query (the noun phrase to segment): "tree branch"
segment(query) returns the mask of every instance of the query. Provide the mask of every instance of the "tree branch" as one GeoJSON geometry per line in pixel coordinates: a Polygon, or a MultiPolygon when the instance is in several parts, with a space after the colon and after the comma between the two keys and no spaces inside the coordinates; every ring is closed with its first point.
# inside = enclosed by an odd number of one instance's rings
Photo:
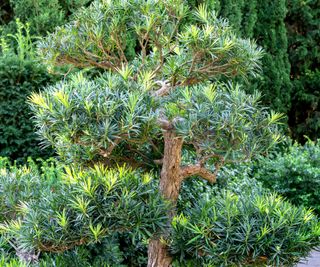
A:
{"type": "Polygon", "coordinates": [[[211,183],[215,183],[216,181],[217,170],[213,173],[208,170],[208,169],[202,166],[198,163],[198,164],[186,166],[181,168],[180,175],[182,180],[183,180],[188,177],[195,175],[199,175],[200,176],[211,183]]]}
{"type": "Polygon", "coordinates": [[[224,157],[220,155],[216,154],[208,154],[210,155],[206,155],[201,158],[200,159],[199,161],[200,165],[204,165],[206,162],[208,160],[212,158],[216,158],[218,159],[220,163],[224,163],[224,157]]]}
{"type": "Polygon", "coordinates": [[[164,118],[158,118],[157,121],[160,127],[165,130],[172,130],[173,128],[173,126],[171,122],[164,118]]]}
{"type": "Polygon", "coordinates": [[[163,163],[163,159],[157,159],[152,161],[154,162],[154,163],[158,165],[162,165],[163,163]]]}
{"type": "Polygon", "coordinates": [[[183,180],[188,177],[195,175],[199,175],[200,176],[211,183],[215,183],[216,181],[216,177],[220,169],[224,163],[224,157],[216,154],[210,154],[205,156],[204,156],[200,159],[198,163],[194,165],[184,166],[186,167],[181,167],[181,179],[183,180]],[[204,166],[206,161],[211,158],[218,158],[219,160],[215,164],[215,169],[213,173],[204,166]]]}
{"type": "Polygon", "coordinates": [[[170,83],[166,80],[164,81],[156,81],[155,83],[161,86],[158,90],[152,93],[153,96],[162,96],[166,95],[170,92],[171,88],[170,83]]]}
{"type": "Polygon", "coordinates": [[[118,138],[116,139],[115,139],[113,143],[111,143],[109,147],[106,149],[100,149],[99,154],[104,157],[106,158],[109,157],[115,147],[120,143],[121,139],[122,138],[118,138]]]}

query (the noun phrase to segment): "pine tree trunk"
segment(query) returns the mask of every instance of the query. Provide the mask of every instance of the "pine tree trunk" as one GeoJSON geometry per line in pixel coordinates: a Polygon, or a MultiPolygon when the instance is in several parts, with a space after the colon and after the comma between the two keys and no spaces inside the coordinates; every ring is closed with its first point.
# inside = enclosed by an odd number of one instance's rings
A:
{"type": "MultiPolygon", "coordinates": [[[[160,190],[164,197],[172,202],[174,207],[178,198],[181,185],[182,181],[181,178],[181,153],[183,142],[182,138],[176,136],[173,131],[165,131],[164,134],[164,151],[163,164],[161,172],[160,185],[160,190]]],[[[150,241],[148,251],[148,267],[167,267],[171,266],[172,259],[166,247],[166,245],[161,242],[159,238],[150,241]]],[[[174,214],[174,210],[168,212],[171,219],[174,214]]]]}

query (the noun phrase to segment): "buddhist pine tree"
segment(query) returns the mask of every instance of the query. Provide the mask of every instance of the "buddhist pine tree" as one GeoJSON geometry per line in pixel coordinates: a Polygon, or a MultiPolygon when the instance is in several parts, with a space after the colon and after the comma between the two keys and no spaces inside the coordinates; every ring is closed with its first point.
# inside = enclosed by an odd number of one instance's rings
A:
{"type": "MultiPolygon", "coordinates": [[[[81,11],[73,22],[58,29],[39,44],[39,51],[46,62],[52,66],[65,65],[80,68],[95,68],[104,72],[100,77],[91,80],[80,74],[48,88],[44,93],[32,95],[30,99],[40,134],[47,143],[54,145],[61,158],[70,163],[88,165],[98,162],[111,166],[126,164],[132,167],[158,171],[160,175],[159,187],[163,197],[171,202],[172,209],[168,211],[169,217],[174,215],[181,184],[189,177],[198,176],[214,184],[218,170],[227,162],[250,159],[253,155],[264,152],[281,138],[276,127],[281,116],[259,107],[259,94],[246,95],[236,83],[221,83],[220,78],[229,79],[238,75],[245,77],[255,75],[259,71],[262,52],[252,41],[236,38],[226,20],[217,18],[214,12],[203,5],[193,11],[189,10],[183,0],[127,0],[102,0],[95,2],[87,9],[81,11]],[[183,159],[184,153],[188,153],[195,162],[187,164],[183,159]]],[[[148,266],[170,266],[172,261],[164,241],[169,233],[155,233],[149,243],[148,266]]]]}

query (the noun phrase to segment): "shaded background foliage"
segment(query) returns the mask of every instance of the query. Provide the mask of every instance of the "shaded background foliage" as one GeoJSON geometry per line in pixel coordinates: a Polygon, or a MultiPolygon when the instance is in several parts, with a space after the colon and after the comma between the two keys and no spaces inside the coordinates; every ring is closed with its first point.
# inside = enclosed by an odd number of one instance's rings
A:
{"type": "Polygon", "coordinates": [[[318,142],[313,142],[309,141],[302,146],[296,143],[289,146],[287,150],[273,153],[267,157],[261,157],[254,165],[251,172],[254,177],[263,183],[264,187],[268,188],[284,196],[296,205],[303,205],[314,209],[315,213],[320,214],[320,143],[318,139],[318,142]]]}
{"type": "Polygon", "coordinates": [[[6,156],[19,161],[24,159],[29,156],[34,157],[47,157],[53,154],[51,149],[42,150],[37,140],[37,136],[34,132],[34,124],[31,120],[31,112],[30,108],[26,102],[26,97],[33,91],[37,91],[41,88],[54,80],[52,76],[48,74],[42,65],[30,59],[21,61],[16,55],[8,55],[0,58],[0,146],[0,156],[6,156]]]}
{"type": "Polygon", "coordinates": [[[53,151],[50,147],[45,149],[41,148],[36,134],[34,130],[34,124],[31,119],[32,115],[29,106],[26,102],[27,97],[33,92],[42,90],[46,85],[51,84],[64,77],[49,73],[46,67],[39,60],[35,55],[35,48],[31,43],[35,41],[38,36],[44,35],[56,27],[65,23],[75,10],[90,3],[90,0],[70,0],[54,1],[41,0],[37,1],[25,0],[9,1],[2,1],[0,5],[0,35],[1,39],[0,52],[0,156],[6,156],[13,160],[18,160],[18,162],[26,161],[28,156],[35,158],[41,157],[46,158],[53,155],[53,151]],[[22,25],[28,23],[27,27],[22,25]]]}
{"type": "Polygon", "coordinates": [[[319,68],[320,62],[320,19],[320,2],[316,0],[306,1],[289,0],[288,3],[288,12],[285,22],[287,27],[288,39],[288,53],[291,66],[291,70],[290,75],[293,88],[291,101],[292,105],[289,114],[289,124],[292,129],[292,137],[301,141],[302,134],[306,134],[313,139],[319,138],[320,124],[320,72],[319,68]]]}
{"type": "Polygon", "coordinates": [[[2,4],[0,5],[1,9],[0,14],[0,26],[1,24],[5,25],[6,32],[14,31],[15,27],[14,20],[18,18],[24,23],[29,22],[31,25],[31,32],[36,35],[46,35],[48,32],[53,31],[56,26],[63,25],[75,11],[81,7],[89,5],[93,0],[35,0],[4,0],[2,4]]]}

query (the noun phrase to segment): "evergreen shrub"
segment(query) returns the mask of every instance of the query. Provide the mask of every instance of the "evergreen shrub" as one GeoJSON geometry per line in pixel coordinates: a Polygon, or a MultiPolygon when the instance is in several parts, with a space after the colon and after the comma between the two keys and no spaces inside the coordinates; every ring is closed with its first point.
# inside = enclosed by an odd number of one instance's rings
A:
{"type": "Polygon", "coordinates": [[[279,195],[262,191],[261,194],[244,192],[236,193],[230,190],[223,190],[213,194],[209,191],[201,195],[195,204],[175,217],[173,221],[172,242],[170,248],[176,260],[176,266],[292,266],[308,255],[310,248],[319,245],[320,225],[317,218],[312,212],[301,207],[296,207],[285,201],[279,195]]]}
{"type": "Polygon", "coordinates": [[[0,156],[4,157],[8,157],[12,160],[24,161],[28,157],[36,158],[41,157],[48,157],[54,153],[51,149],[44,149],[40,148],[38,138],[34,129],[35,126],[32,120],[31,110],[26,100],[33,91],[40,92],[43,87],[53,82],[56,78],[47,72],[46,68],[36,58],[34,48],[32,43],[33,39],[30,33],[30,29],[28,24],[24,25],[17,19],[17,32],[13,35],[1,38],[0,49],[1,47],[0,56],[0,156]],[[10,45],[10,40],[14,40],[16,44],[16,48],[10,45]]]}
{"type": "Polygon", "coordinates": [[[311,247],[316,247],[319,243],[320,225],[317,217],[313,214],[311,209],[294,206],[278,194],[269,189],[264,187],[262,182],[252,177],[252,165],[248,163],[227,166],[221,169],[216,185],[211,185],[200,180],[189,180],[183,185],[178,203],[178,213],[173,221],[172,242],[170,247],[175,259],[174,266],[284,266],[293,266],[308,255],[311,247]]]}
{"type": "MultiPolygon", "coordinates": [[[[0,230],[0,250],[5,257],[2,262],[18,263],[14,253],[35,258],[31,266],[90,266],[145,266],[147,261],[147,243],[152,233],[165,229],[167,220],[166,211],[168,203],[163,201],[157,189],[157,182],[151,175],[123,167],[113,170],[100,166],[88,169],[78,169],[64,168],[54,160],[43,161],[40,168],[31,160],[28,166],[21,167],[12,166],[7,159],[1,157],[0,193],[1,205],[0,230]]],[[[192,179],[184,183],[174,219],[170,237],[167,241],[174,260],[174,266],[224,266],[255,265],[293,266],[313,248],[319,245],[320,226],[317,217],[309,210],[291,205],[281,197],[262,188],[260,182],[248,176],[249,168],[241,166],[235,169],[223,168],[220,175],[218,185],[211,185],[204,181],[192,179]]]]}
{"type": "MultiPolygon", "coordinates": [[[[241,90],[239,85],[232,83],[232,78],[246,79],[256,76],[261,68],[260,63],[263,53],[255,42],[237,37],[225,19],[217,18],[216,13],[205,4],[191,12],[183,0],[149,1],[95,1],[89,8],[78,13],[73,22],[57,29],[39,44],[40,56],[53,67],[68,66],[105,70],[105,74],[94,80],[85,79],[79,75],[50,87],[43,93],[33,95],[29,98],[36,117],[38,131],[46,142],[55,146],[62,159],[84,166],[99,162],[107,166],[120,166],[126,163],[136,170],[140,167],[151,168],[160,176],[159,191],[175,208],[180,194],[180,187],[189,177],[198,177],[215,184],[219,169],[231,162],[248,161],[257,154],[265,153],[281,139],[278,126],[283,115],[259,107],[259,94],[247,95],[241,90]],[[183,159],[183,153],[194,154],[188,165],[183,159]]],[[[203,252],[204,244],[200,236],[182,235],[181,243],[168,238],[176,226],[171,227],[171,217],[167,222],[164,232],[150,231],[148,253],[148,266],[171,266],[174,259],[184,265],[182,254],[195,253],[204,259],[203,264],[215,264],[213,257],[218,256],[210,247],[219,233],[231,250],[220,259],[222,264],[245,264],[249,263],[286,265],[293,264],[319,243],[317,219],[308,210],[299,212],[286,202],[274,208],[283,215],[285,226],[271,224],[277,219],[277,213],[273,214],[274,218],[269,223],[269,214],[265,215],[263,209],[253,212],[260,202],[252,200],[253,204],[238,208],[238,203],[229,205],[229,193],[217,193],[222,202],[221,206],[231,216],[232,212],[244,211],[244,216],[235,217],[235,221],[247,222],[262,217],[256,224],[257,229],[265,226],[273,231],[270,242],[261,247],[263,251],[257,249],[257,239],[247,239],[248,233],[231,227],[242,244],[243,251],[236,260],[232,250],[237,250],[238,244],[224,236],[230,229],[228,224],[223,224],[223,209],[217,232],[212,226],[215,222],[215,217],[199,216],[201,202],[196,201],[194,214],[195,228],[200,227],[202,221],[209,225],[208,249],[203,252]],[[283,232],[289,235],[291,230],[298,234],[296,246],[287,247],[277,243],[282,237],[283,232]],[[291,222],[286,216],[286,210],[295,212],[288,217],[292,218],[294,226],[301,223],[301,218],[311,217],[312,223],[304,228],[291,228],[291,222]],[[277,249],[276,253],[266,250],[270,247],[277,249]],[[176,243],[182,250],[176,249],[176,243]]],[[[74,215],[64,204],[59,212],[57,230],[50,236],[51,231],[39,231],[47,242],[26,236],[26,244],[37,240],[55,250],[56,240],[69,242],[68,236],[73,230],[68,223],[72,222],[80,227],[72,236],[76,238],[82,231],[85,236],[81,243],[94,235],[94,241],[106,224],[104,215],[95,224],[90,220],[82,227],[87,218],[75,220],[74,215]]],[[[274,54],[278,58],[269,81],[276,82],[272,77],[277,78],[276,97],[284,93],[286,101],[289,90],[281,81],[289,81],[287,58],[283,54],[286,50],[286,40],[281,19],[275,20],[279,14],[285,16],[284,0],[280,3],[281,10],[273,8],[263,14],[268,21],[280,22],[281,27],[270,30],[270,41],[276,50],[274,54]],[[276,66],[285,69],[283,78],[276,66]]],[[[267,194],[261,201],[268,202],[268,210],[282,200],[267,194]]],[[[31,231],[27,223],[17,233],[23,236],[31,231]]],[[[85,180],[78,183],[88,185],[91,177],[84,175],[85,180]]],[[[36,214],[43,222],[41,209],[36,214]]],[[[210,200],[207,209],[214,209],[210,200]]],[[[172,209],[168,209],[167,214],[175,214],[172,209]]],[[[105,199],[99,199],[98,203],[104,203],[105,199]]],[[[26,218],[37,218],[29,214],[26,218]]],[[[245,229],[252,225],[246,223],[245,229]]]]}
{"type": "Polygon", "coordinates": [[[30,108],[26,102],[26,98],[34,91],[39,91],[44,86],[52,82],[53,78],[47,72],[43,66],[33,60],[25,60],[21,61],[18,56],[14,54],[4,56],[0,57],[0,148],[0,156],[5,156],[9,157],[13,160],[21,160],[29,156],[34,158],[39,157],[49,157],[53,152],[49,149],[41,150],[37,136],[34,132],[34,125],[30,108]]]}
{"type": "MultiPolygon", "coordinates": [[[[6,5],[10,7],[9,13],[13,19],[20,19],[24,23],[29,23],[31,27],[30,26],[32,34],[39,35],[44,35],[48,33],[53,31],[55,27],[59,26],[66,22],[71,15],[78,9],[89,4],[93,0],[8,0],[6,5]]],[[[13,32],[15,28],[14,20],[8,21],[3,22],[7,22],[5,28],[5,32],[13,32]]]]}
{"type": "Polygon", "coordinates": [[[168,203],[163,201],[150,174],[144,174],[122,167],[112,171],[99,165],[85,171],[78,169],[67,168],[63,172],[60,166],[52,175],[52,164],[46,160],[41,170],[35,168],[35,164],[18,168],[14,166],[8,166],[6,160],[2,160],[4,168],[1,169],[0,178],[0,195],[1,205],[0,209],[1,237],[8,241],[2,248],[12,253],[13,247],[20,258],[26,261],[38,260],[38,252],[49,253],[60,253],[59,256],[49,255],[42,257],[50,261],[59,261],[61,257],[67,260],[75,257],[75,247],[84,253],[85,257],[79,261],[87,261],[94,266],[100,266],[107,264],[119,266],[123,262],[131,266],[144,266],[146,258],[147,241],[153,233],[166,226],[167,218],[166,211],[168,203]],[[9,242],[11,250],[7,248],[9,242]],[[47,169],[49,174],[44,173],[47,169]]]}
{"type": "Polygon", "coordinates": [[[305,207],[312,208],[319,214],[320,212],[320,143],[309,141],[303,146],[296,144],[289,146],[288,151],[279,152],[272,154],[268,157],[260,158],[252,174],[265,185],[264,186],[273,190],[284,196],[294,204],[299,205],[304,205],[305,207]]]}

